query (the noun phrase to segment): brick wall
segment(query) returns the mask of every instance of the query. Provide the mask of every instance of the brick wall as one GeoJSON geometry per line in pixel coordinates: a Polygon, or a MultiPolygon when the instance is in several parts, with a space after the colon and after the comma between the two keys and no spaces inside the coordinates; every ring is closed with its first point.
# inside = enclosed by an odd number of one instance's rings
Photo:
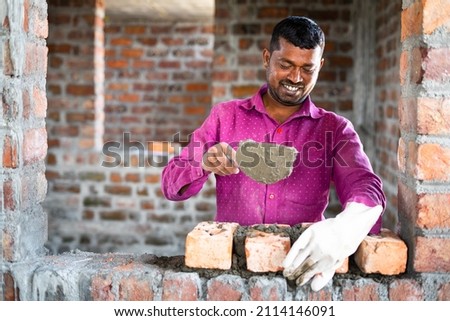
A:
{"type": "Polygon", "coordinates": [[[0,6],[0,126],[0,272],[0,299],[10,296],[4,285],[10,278],[5,265],[12,262],[18,262],[45,254],[44,244],[47,236],[47,216],[41,205],[46,195],[45,160],[47,149],[47,133],[45,127],[47,104],[45,89],[45,82],[47,66],[47,54],[46,39],[48,32],[46,1],[40,0],[25,0],[20,5],[12,0],[0,6]]]}
{"type": "Polygon", "coordinates": [[[108,18],[105,31],[106,69],[105,80],[106,94],[105,112],[106,116],[104,141],[123,141],[123,133],[129,132],[133,140],[142,142],[153,141],[167,141],[180,140],[187,141],[187,135],[201,124],[211,107],[211,71],[213,36],[212,23],[207,21],[193,22],[125,21],[115,17],[108,18]],[[181,134],[180,138],[174,137],[177,133],[181,134]]]}
{"type": "Polygon", "coordinates": [[[251,273],[235,270],[224,270],[194,269],[184,266],[182,257],[159,258],[152,255],[112,254],[97,254],[80,252],[46,257],[28,264],[28,268],[16,268],[10,277],[17,283],[9,282],[8,290],[13,300],[46,300],[105,301],[238,301],[412,301],[445,301],[450,299],[450,279],[448,274],[444,277],[435,275],[424,277],[420,275],[410,276],[381,276],[377,274],[363,274],[353,271],[335,276],[331,282],[318,292],[312,292],[309,286],[297,287],[287,280],[279,273],[251,273]]]}
{"type": "Polygon", "coordinates": [[[395,230],[397,223],[397,175],[398,171],[397,158],[397,150],[399,134],[398,115],[397,109],[400,96],[400,84],[398,80],[399,66],[399,59],[401,51],[400,31],[401,1],[389,1],[377,1],[375,13],[376,31],[375,39],[376,43],[375,52],[375,99],[373,108],[375,138],[374,143],[375,154],[373,158],[373,164],[375,172],[379,174],[383,181],[383,188],[385,192],[387,200],[387,204],[383,219],[383,224],[395,230]]]}
{"type": "Polygon", "coordinates": [[[47,66],[47,55],[46,38],[48,34],[47,9],[45,1],[24,1],[21,7],[14,2],[8,2],[0,7],[1,40],[0,59],[0,152],[1,171],[0,176],[0,238],[2,242],[0,248],[0,263],[20,261],[28,257],[33,257],[43,254],[47,228],[47,217],[41,206],[46,194],[45,166],[44,161],[47,150],[47,133],[45,127],[47,104],[45,89],[45,81],[47,66]]]}
{"type": "Polygon", "coordinates": [[[399,141],[398,160],[400,173],[399,178],[399,218],[402,236],[410,246],[409,263],[410,271],[437,273],[446,273],[450,272],[450,190],[450,132],[449,113],[450,91],[449,60],[450,48],[448,40],[450,36],[450,17],[448,13],[450,6],[448,1],[439,2],[423,1],[404,1],[402,15],[402,51],[400,59],[400,80],[402,91],[399,106],[401,136],[399,141]]]}

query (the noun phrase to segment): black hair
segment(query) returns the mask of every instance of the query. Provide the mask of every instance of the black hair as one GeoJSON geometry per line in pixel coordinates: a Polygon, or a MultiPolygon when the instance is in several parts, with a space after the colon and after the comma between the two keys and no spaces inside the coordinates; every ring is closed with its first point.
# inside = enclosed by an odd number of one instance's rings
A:
{"type": "Polygon", "coordinates": [[[283,38],[294,45],[302,49],[313,49],[319,46],[323,49],[325,44],[325,37],[321,28],[312,20],[308,18],[299,16],[290,16],[277,23],[273,30],[270,45],[270,52],[272,52],[280,49],[279,38],[283,38]]]}

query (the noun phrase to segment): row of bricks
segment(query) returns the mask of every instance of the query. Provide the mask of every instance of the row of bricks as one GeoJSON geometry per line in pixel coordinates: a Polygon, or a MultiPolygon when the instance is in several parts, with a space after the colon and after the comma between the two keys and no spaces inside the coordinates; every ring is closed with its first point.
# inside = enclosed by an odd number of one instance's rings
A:
{"type": "MultiPolygon", "coordinates": [[[[239,225],[235,223],[201,222],[186,236],[185,261],[186,266],[194,268],[217,269],[226,270],[231,268],[233,256],[233,241],[234,235],[239,225]]],[[[407,246],[396,234],[389,230],[382,228],[380,235],[367,235],[354,254],[354,260],[361,271],[365,273],[377,273],[385,275],[396,275],[405,272],[407,259],[407,246]]],[[[277,272],[283,270],[282,263],[291,247],[291,239],[287,234],[264,231],[249,228],[246,233],[245,242],[246,269],[253,272],[277,272]]],[[[349,259],[347,258],[335,273],[347,273],[349,268],[349,259]]]]}

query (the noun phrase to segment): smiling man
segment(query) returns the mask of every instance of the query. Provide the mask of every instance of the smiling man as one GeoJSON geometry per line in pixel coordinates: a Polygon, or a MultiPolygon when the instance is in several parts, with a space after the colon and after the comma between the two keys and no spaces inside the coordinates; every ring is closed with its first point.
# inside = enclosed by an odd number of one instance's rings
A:
{"type": "Polygon", "coordinates": [[[189,144],[168,163],[162,174],[162,190],[166,198],[175,201],[184,200],[198,193],[211,173],[216,174],[217,204],[216,222],[236,222],[242,225],[263,224],[284,224],[313,223],[293,245],[284,263],[284,275],[302,285],[312,279],[311,288],[316,291],[322,288],[332,277],[345,258],[352,254],[368,233],[379,233],[381,225],[381,215],[385,206],[385,199],[380,179],[374,173],[357,134],[349,121],[341,116],[318,107],[312,102],[311,95],[324,62],[323,55],[325,40],[323,32],[315,22],[305,17],[291,16],[281,21],[274,27],[269,49],[264,49],[262,55],[267,81],[254,96],[244,99],[237,99],[217,104],[202,125],[193,133],[189,144]],[[272,184],[264,184],[251,179],[239,171],[235,147],[244,140],[293,146],[299,153],[292,172],[287,178],[272,184]],[[327,206],[331,184],[335,185],[337,195],[342,205],[342,212],[334,218],[325,219],[323,214],[327,206]]]}

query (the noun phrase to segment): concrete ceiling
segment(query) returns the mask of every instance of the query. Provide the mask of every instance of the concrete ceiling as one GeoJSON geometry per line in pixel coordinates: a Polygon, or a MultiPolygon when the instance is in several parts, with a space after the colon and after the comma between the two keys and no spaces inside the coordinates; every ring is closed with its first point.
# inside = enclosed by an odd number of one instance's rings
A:
{"type": "Polygon", "coordinates": [[[105,0],[106,11],[106,15],[111,17],[127,19],[134,19],[139,18],[150,19],[154,21],[207,21],[213,19],[214,11],[214,0],[105,0]]]}

